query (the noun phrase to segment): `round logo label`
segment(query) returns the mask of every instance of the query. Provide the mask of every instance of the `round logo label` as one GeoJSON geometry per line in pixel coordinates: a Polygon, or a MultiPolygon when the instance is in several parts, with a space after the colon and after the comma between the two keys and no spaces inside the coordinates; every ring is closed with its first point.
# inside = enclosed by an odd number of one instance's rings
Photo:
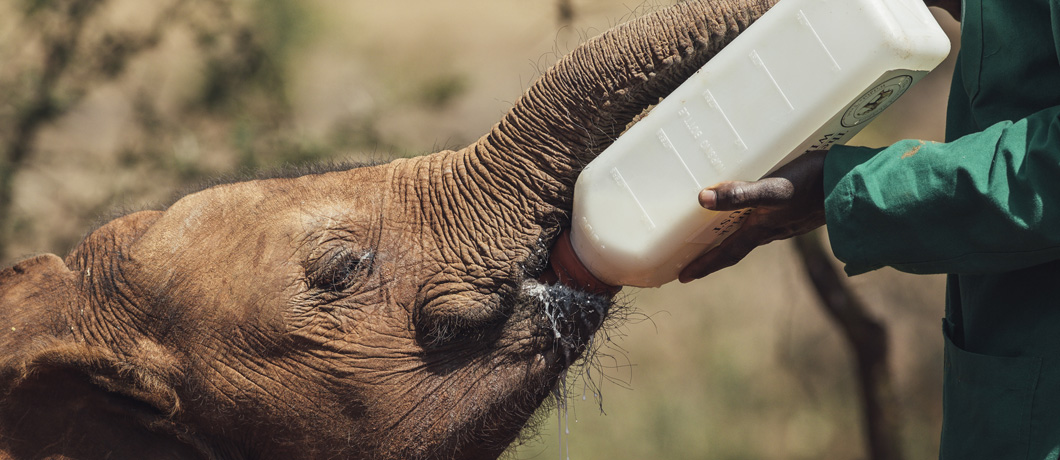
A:
{"type": "Polygon", "coordinates": [[[879,84],[867,91],[848,107],[841,120],[841,124],[845,127],[850,128],[869,121],[889,106],[910,87],[913,79],[908,75],[899,75],[879,84]]]}

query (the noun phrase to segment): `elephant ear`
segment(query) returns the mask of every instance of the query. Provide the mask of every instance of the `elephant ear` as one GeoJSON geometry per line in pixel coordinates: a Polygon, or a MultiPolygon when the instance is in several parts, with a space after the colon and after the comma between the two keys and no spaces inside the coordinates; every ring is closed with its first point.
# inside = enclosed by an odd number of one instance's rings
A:
{"type": "MultiPolygon", "coordinates": [[[[175,396],[144,383],[134,363],[115,354],[107,345],[92,345],[85,337],[84,325],[79,317],[92,312],[85,291],[90,292],[78,271],[71,270],[58,255],[47,254],[28,259],[0,271],[0,458],[105,458],[180,458],[195,451],[188,445],[158,431],[165,431],[165,409],[175,411],[175,396]]],[[[123,228],[116,224],[111,230],[123,228]]]]}
{"type": "Polygon", "coordinates": [[[124,371],[114,366],[118,362],[97,348],[52,341],[38,345],[30,352],[5,361],[0,380],[0,458],[201,458],[201,451],[195,448],[195,442],[181,439],[177,427],[151,404],[130,396],[115,385],[108,385],[105,375],[118,376],[124,371]]]}
{"type": "MultiPolygon", "coordinates": [[[[0,359],[5,364],[17,358],[24,350],[37,344],[42,338],[69,335],[71,331],[62,329],[65,317],[80,300],[76,276],[58,256],[47,254],[22,261],[0,271],[0,359]]],[[[4,376],[8,372],[6,364],[3,368],[4,376]]]]}

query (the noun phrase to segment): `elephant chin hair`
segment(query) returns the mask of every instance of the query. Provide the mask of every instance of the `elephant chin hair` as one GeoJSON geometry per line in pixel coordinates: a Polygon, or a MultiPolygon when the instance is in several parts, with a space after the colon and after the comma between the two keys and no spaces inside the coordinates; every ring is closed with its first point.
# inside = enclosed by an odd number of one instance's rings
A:
{"type": "Polygon", "coordinates": [[[637,310],[631,298],[621,295],[611,298],[572,289],[565,286],[545,286],[528,281],[523,284],[524,296],[529,296],[544,304],[542,310],[556,318],[562,319],[563,313],[583,309],[606,312],[596,332],[588,340],[575,343],[565,336],[556,340],[554,347],[573,347],[569,360],[559,363],[566,368],[555,381],[548,398],[542,402],[528,419],[517,437],[508,448],[509,453],[518,447],[538,440],[543,433],[542,429],[553,416],[564,416],[568,406],[577,396],[589,397],[590,393],[601,414],[605,413],[604,406],[607,389],[605,382],[625,388],[629,386],[629,375],[616,372],[631,369],[626,351],[612,341],[624,335],[623,327],[652,318],[637,310]]]}

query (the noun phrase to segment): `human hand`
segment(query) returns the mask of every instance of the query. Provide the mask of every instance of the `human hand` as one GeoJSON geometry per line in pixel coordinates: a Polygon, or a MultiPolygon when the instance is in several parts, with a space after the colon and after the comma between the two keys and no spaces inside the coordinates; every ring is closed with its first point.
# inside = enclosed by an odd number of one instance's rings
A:
{"type": "Polygon", "coordinates": [[[823,180],[824,161],[828,151],[821,150],[809,152],[794,160],[767,177],[755,182],[732,181],[720,183],[702,190],[699,196],[700,204],[705,208],[717,211],[733,211],[748,208],[755,208],[740,227],[718,246],[699,257],[684,268],[679,276],[680,282],[689,282],[737,263],[756,247],[770,242],[803,234],[821,226],[825,223],[823,180]]]}

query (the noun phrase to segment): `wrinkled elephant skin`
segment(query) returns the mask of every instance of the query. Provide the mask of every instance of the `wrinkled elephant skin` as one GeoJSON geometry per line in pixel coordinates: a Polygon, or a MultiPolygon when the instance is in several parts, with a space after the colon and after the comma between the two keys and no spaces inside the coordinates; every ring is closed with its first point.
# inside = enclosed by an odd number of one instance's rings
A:
{"type": "Polygon", "coordinates": [[[547,264],[547,250],[568,219],[577,170],[609,144],[636,116],[665,95],[770,6],[771,0],[718,0],[684,3],[619,26],[572,52],[537,81],[490,133],[468,148],[372,166],[220,185],[186,196],[164,211],[145,211],[118,218],[92,232],[65,260],[50,254],[26,260],[0,271],[0,458],[494,458],[504,452],[605,320],[611,299],[564,287],[546,286],[535,281],[547,264]]]}

